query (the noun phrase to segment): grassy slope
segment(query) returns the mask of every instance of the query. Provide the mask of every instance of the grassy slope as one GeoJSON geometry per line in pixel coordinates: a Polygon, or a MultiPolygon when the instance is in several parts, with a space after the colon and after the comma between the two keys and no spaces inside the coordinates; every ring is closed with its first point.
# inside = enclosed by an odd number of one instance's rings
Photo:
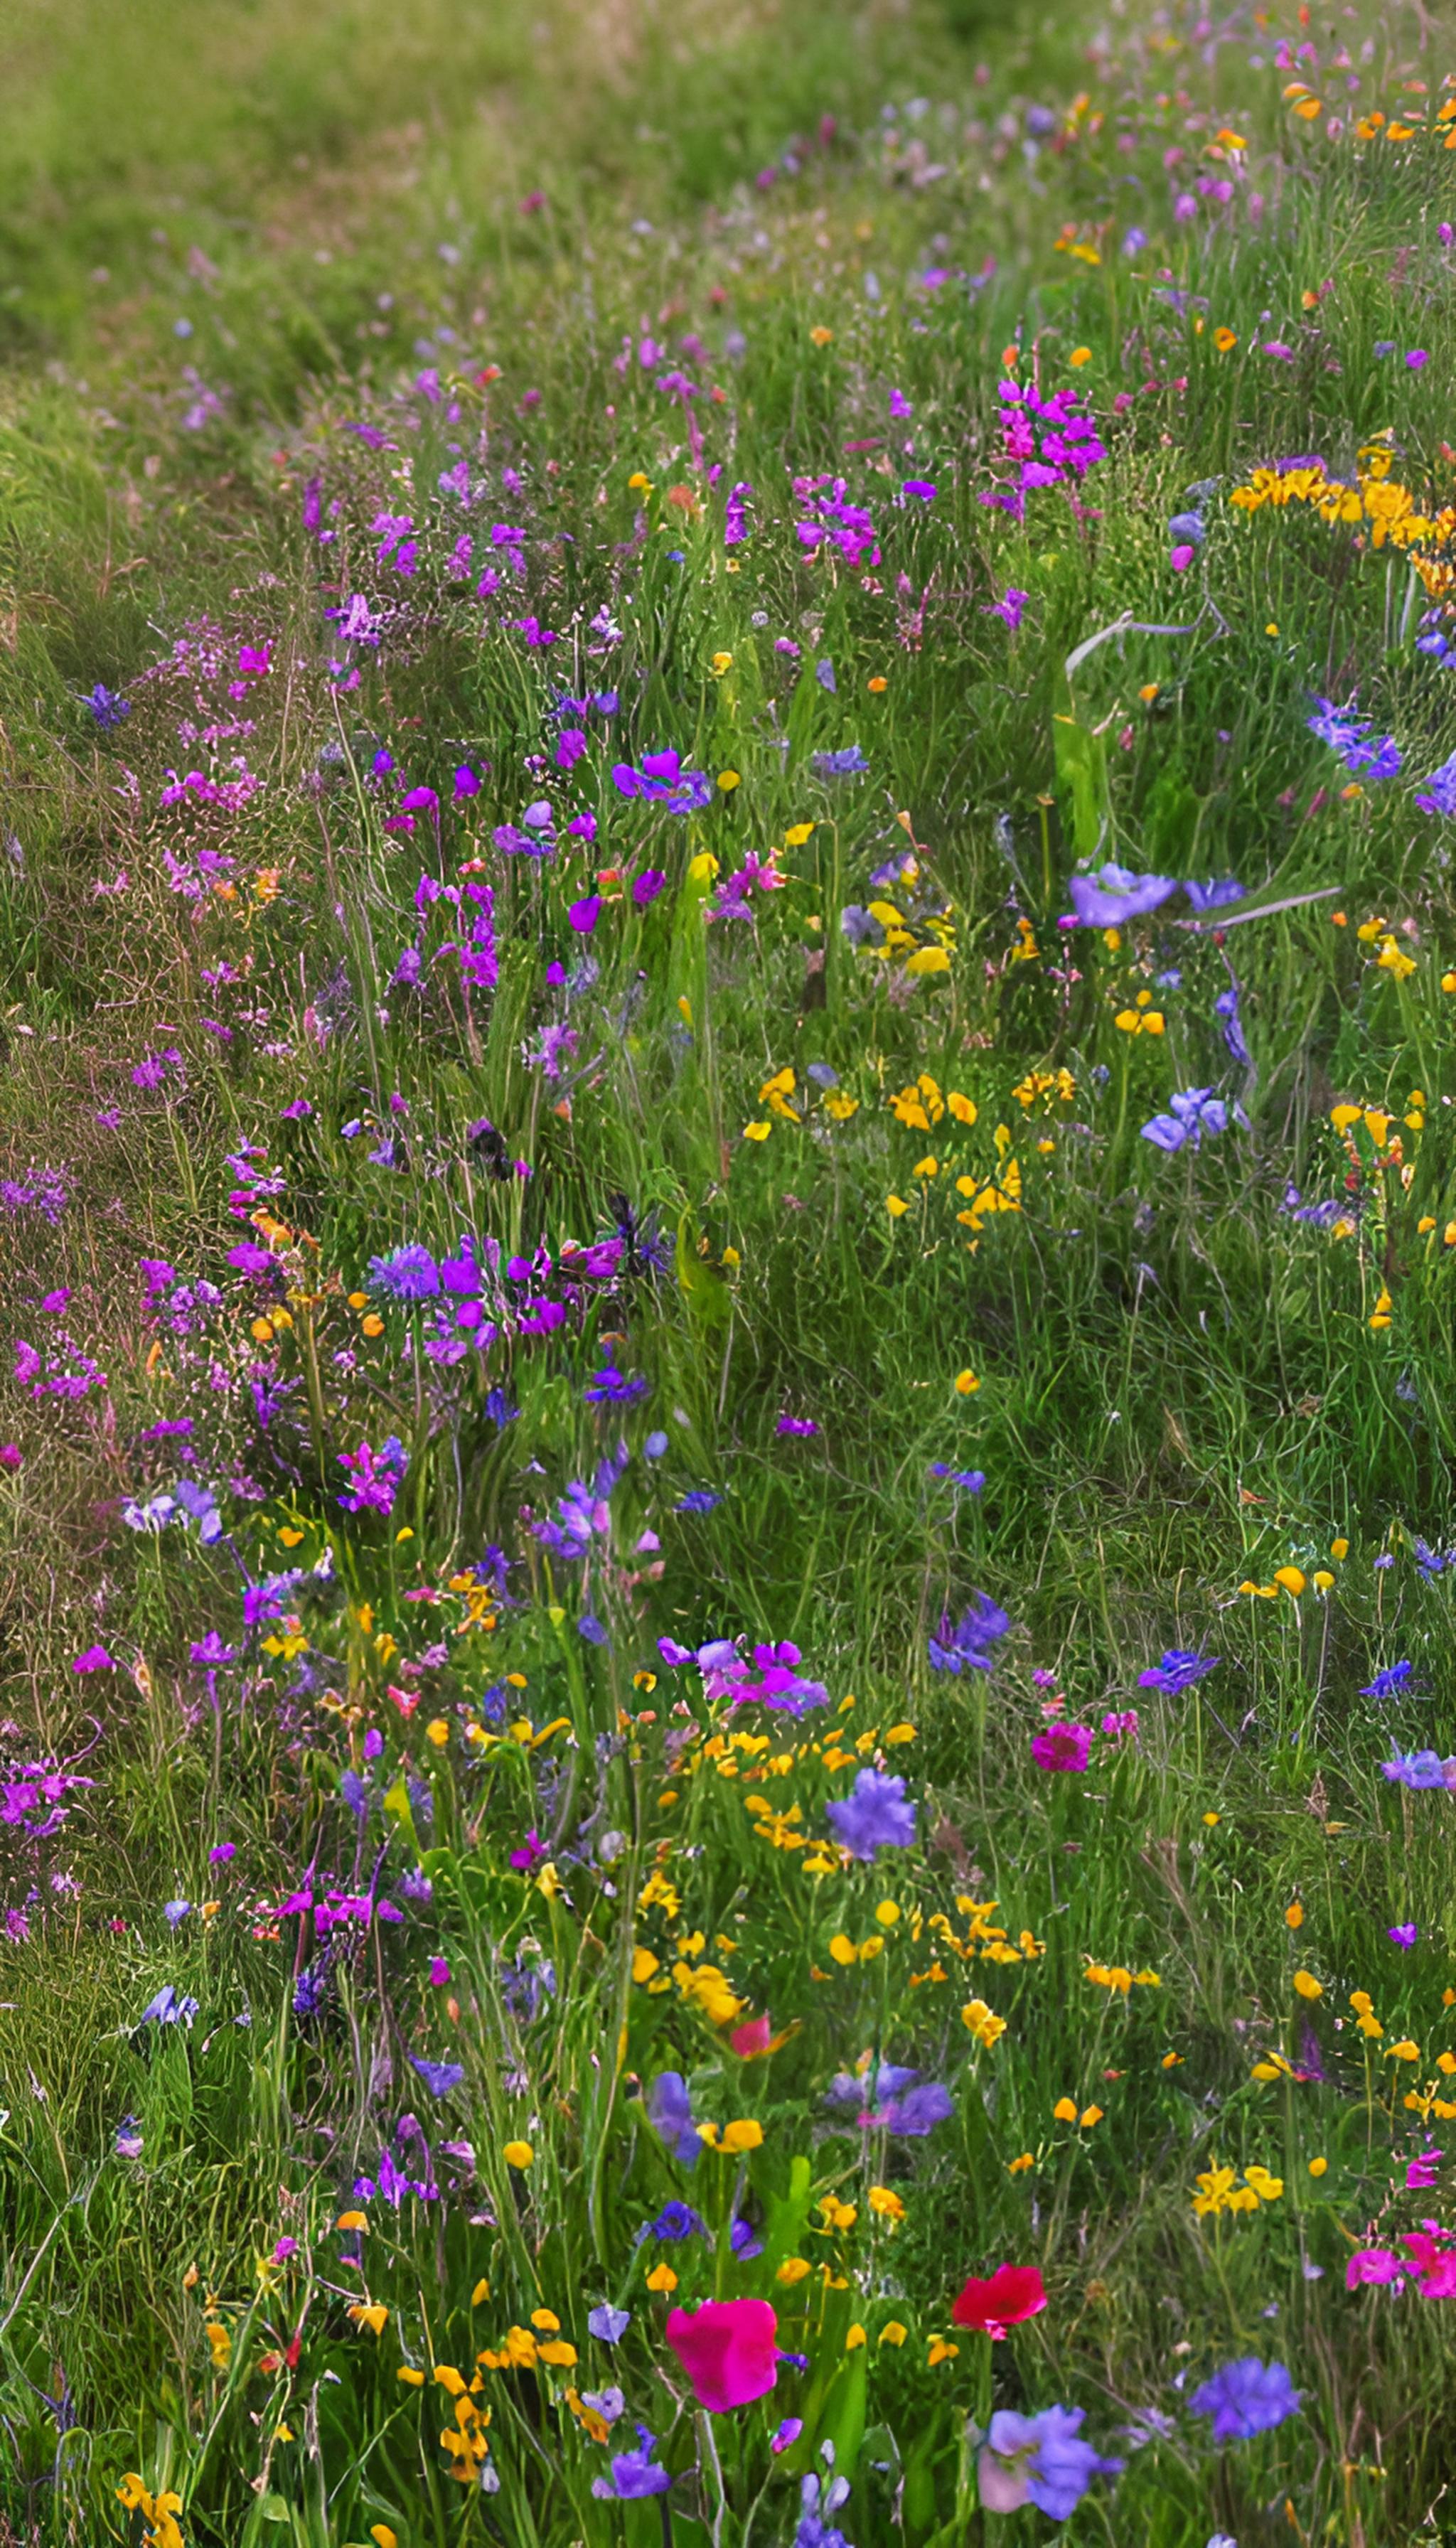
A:
{"type": "MultiPolygon", "coordinates": [[[[742,1263],[637,1300],[622,1351],[681,1409],[675,1490],[726,1488],[713,1513],[666,1520],[658,1591],[612,1593],[616,1665],[565,1660],[539,1606],[504,1631],[503,1662],[607,1712],[654,1636],[739,1629],[792,1637],[880,1722],[913,1713],[937,1847],[903,1897],[929,1910],[962,1881],[1048,1942],[1045,1963],[980,1978],[1010,2020],[994,2096],[918,2153],[893,2260],[919,2330],[944,2307],[946,2253],[1045,2255],[1056,2306],[1016,2341],[1026,2395],[1167,2410],[1171,2343],[1278,2346],[1311,2396],[1307,2420],[1217,2481],[1176,2447],[1137,2461],[1111,2535],[1244,2539],[1288,2491],[1312,2535],[1410,2536],[1452,2458],[1436,2306],[1376,2319],[1341,2288],[1348,2235],[1375,2216],[1415,2124],[1392,2125],[1325,2021],[1362,1985],[1390,2041],[1442,2044],[1455,1906],[1431,1799],[1404,1824],[1378,1774],[1392,1728],[1402,1743],[1449,1741],[1448,1597],[1410,1565],[1450,1532],[1449,1268],[1415,1211],[1453,1208],[1441,1104],[1456,1090],[1441,954],[1454,951],[1436,831],[1393,790],[1342,803],[1304,725],[1307,688],[1342,696],[1400,735],[1411,770],[1451,744],[1443,691],[1401,621],[1405,582],[1312,520],[1212,512],[1196,571],[1180,581],[1163,530],[1190,482],[1393,427],[1408,479],[1441,471],[1450,278],[1432,231],[1449,161],[1346,152],[1282,124],[1276,74],[1139,35],[1087,69],[1057,33],[969,31],[993,67],[983,96],[953,27],[866,18],[281,10],[34,18],[0,123],[0,206],[20,281],[0,446],[14,642],[0,659],[12,823],[25,861],[2,869],[6,1173],[63,1162],[74,1200],[53,1229],[34,1212],[6,1227],[10,1332],[32,1334],[40,1294],[110,1373],[113,1413],[15,1401],[27,1464],[2,1478],[5,1659],[26,1743],[89,1740],[69,1659],[94,1637],[148,1659],[110,1684],[64,1857],[84,1890],[7,1956],[8,2407],[29,2488],[11,2514],[82,2538],[122,2465],[185,2476],[197,2539],[239,2537],[257,2445],[230,2390],[212,2452],[201,2298],[239,2314],[280,2222],[318,2218],[340,2181],[335,2148],[364,2150],[372,2048],[423,2042],[416,1974],[343,1976],[332,2032],[291,2041],[277,1948],[241,1903],[340,1850],[336,1728],[266,1689],[214,1720],[187,1642],[230,1611],[225,1571],[136,1543],[119,1500],[154,1479],[135,1436],[157,1412],[207,1407],[142,1375],[144,1254],[216,1276],[235,1232],[223,1152],[270,1142],[289,1177],[285,1214],[345,1285],[406,1236],[443,1249],[478,1213],[502,1237],[588,1235],[620,1190],[742,1263]],[[564,946],[561,895],[534,875],[501,881],[502,983],[483,1054],[441,1008],[384,996],[417,865],[337,794],[299,791],[335,736],[319,678],[317,561],[296,530],[302,482],[319,462],[367,575],[384,467],[349,454],[336,425],[426,358],[501,365],[493,456],[524,468],[533,524],[571,529],[529,605],[563,619],[605,598],[624,629],[622,749],[672,737],[686,761],[744,774],[688,845],[728,862],[821,821],[752,938],[711,938],[709,974],[671,826],[639,837],[673,869],[639,939],[605,941],[570,1124],[518,1047],[538,1030],[537,952],[564,946]],[[1145,944],[1072,942],[1083,979],[1006,961],[1019,909],[1048,950],[1069,854],[1051,718],[1070,647],[1126,611],[1193,634],[1135,637],[1087,659],[1075,707],[1108,730],[1123,853],[1133,864],[1341,891],[1231,935],[1256,1076],[1234,1081],[1254,1127],[1193,1160],[1158,1161],[1133,1130],[1172,1088],[1227,1075],[1211,1002],[1228,975],[1207,944],[1145,942],[1149,967],[1181,963],[1160,1046],[1116,1030],[1145,944]],[[209,609],[277,658],[249,750],[271,784],[235,837],[244,877],[276,867],[278,895],[201,928],[165,888],[157,855],[175,717],[136,673],[209,609]],[[699,327],[730,392],[708,454],[759,490],[754,538],[730,580],[716,533],[651,531],[640,567],[628,476],[688,467],[675,411],[611,364],[624,329],[699,327]],[[1091,485],[1089,524],[1049,496],[1023,535],[986,517],[983,485],[1001,346],[1133,408],[1091,485]],[[959,918],[951,988],[875,988],[875,968],[840,954],[819,1007],[814,915],[867,897],[904,809],[959,918]],[[787,478],[883,436],[891,383],[913,404],[927,513],[895,511],[871,454],[856,490],[876,506],[882,594],[812,568],[795,548],[787,478]],[[1285,1180],[1336,1192],[1335,1096],[1405,1110],[1423,1088],[1430,1128],[1389,1246],[1335,1242],[1279,1215],[1285,1180]],[[1028,1184],[966,1252],[882,1095],[915,1077],[969,1088],[981,1121],[954,1155],[985,1169],[1011,1118],[1028,1184]],[[1161,153],[1228,113],[1250,138],[1265,219],[1174,225],[1161,153]],[[1035,1662],[1092,1718],[1137,1697],[1142,1745],[1081,1786],[1026,1766],[1035,1662]],[[932,1681],[925,1633],[976,1584],[1019,1624],[990,1686],[932,1681]],[[1283,2208],[1228,2226],[1215,2264],[1187,2188],[1213,2157],[1261,2158],[1286,2174],[1283,2208]],[[1248,2064],[1293,2019],[1296,1956],[1324,1977],[1321,2018],[1327,2086],[1264,2088],[1248,2064]],[[827,1060],[860,1114],[741,1140],[771,1072],[827,1060]],[[1031,165],[983,128],[1086,78],[1108,125],[1031,165]],[[500,1199],[466,1165],[464,1130],[486,1111],[536,1165],[539,1207],[500,1199]],[[203,1844],[237,1840],[240,1911],[172,1939],[159,1910],[208,1881],[203,1844]],[[1349,1537],[1335,1597],[1238,1601],[1234,1587],[1349,1537]],[[1068,1066],[1078,1085],[1044,1162],[1011,1088],[1030,1066],[1068,1066]],[[339,1124],[397,1090],[409,1103],[409,1165],[389,1176],[339,1124]],[[1162,1642],[1205,1642],[1221,1678],[1183,1698],[1135,1690],[1162,1642]],[[1354,938],[1374,910],[1419,923],[1420,970],[1399,986],[1354,938]],[[143,2062],[128,2033],[164,1979],[205,2012],[143,2062]],[[223,951],[253,951],[261,1025],[199,980],[223,951]],[[1084,1956],[1156,1966],[1159,1992],[1103,2005],[1084,1956]],[[358,1030],[318,1046],[304,1014],[348,966],[358,1030]],[[871,776],[836,795],[806,766],[810,748],[863,744],[871,776]],[[132,1088],[145,1050],[175,1046],[187,1089],[150,1103],[132,1088]],[[1385,1706],[1356,1695],[1372,1670],[1413,1658],[1425,1692],[1385,1706]],[[940,177],[875,135],[881,101],[933,101],[905,128],[940,177]],[[1095,269],[1051,250],[1062,222],[1117,223],[1095,269]],[[979,293],[917,294],[925,264],[998,266],[979,293]],[[807,164],[767,193],[735,191],[792,133],[807,164]],[[834,697],[769,651],[780,631],[837,668],[834,697]],[[129,687],[133,717],[98,739],[77,692],[129,687]],[[1208,303],[1196,335],[1151,286],[1162,266],[1208,303]],[[60,2364],[81,2416],[48,2487],[60,2364]],[[1050,2121],[1056,2097],[1109,2108],[1101,2139],[1050,2121]],[[1032,596],[1014,642],[983,607],[1008,582],[1032,596]],[[953,1516],[932,1460],[984,1468],[953,1516]],[[193,363],[224,414],[181,431],[193,363]],[[105,2155],[123,2113],[140,2117],[147,2159],[105,2155]],[[1400,1277],[1390,1332],[1367,1323],[1383,1272],[1400,1277]],[[1374,361],[1377,340],[1433,356],[1424,374],[1374,361]],[[779,1409],[813,1414],[817,1441],[785,1443],[779,1409]],[[1414,1919],[1422,1947],[1403,1956],[1384,1932],[1414,1919]]],[[[437,591],[432,625],[343,714],[350,748],[387,735],[412,775],[447,779],[457,744],[496,764],[478,832],[526,802],[521,754],[540,738],[543,679],[508,636],[437,591]]],[[[802,1975],[840,1923],[869,1924],[879,1880],[759,1876],[736,1971],[757,2004],[807,2023],[774,2076],[780,2123],[804,2120],[832,2069],[904,2002],[893,2049],[960,2060],[955,2012],[911,2003],[906,1958],[843,1984],[831,2013],[802,1975]]],[[[499,1439],[472,1405],[427,1438],[414,1423],[411,1525],[426,1577],[485,1540],[520,1544],[516,1507],[580,1475],[614,1437],[583,1407],[587,1346],[522,1363],[519,1424],[499,1439]]],[[[411,1430],[393,1329],[372,1361],[338,1299],[323,1312],[329,1446],[411,1430]]],[[[305,2537],[344,2541],[413,2501],[410,2452],[392,2432],[361,2479],[346,2416],[329,2516],[274,2463],[305,2537]]],[[[558,2086],[583,2113],[600,1987],[584,1966],[531,2054],[536,2102],[558,2086]]],[[[586,2270],[565,2130],[540,2211],[542,2288],[560,2306],[586,2270]]],[[[248,1552],[334,1530],[305,1427],[248,1552]]],[[[741,1820],[729,1795],[694,1799],[709,1935],[734,1914],[741,1820]]],[[[458,1906],[451,1950],[496,2014],[503,1893],[458,1906]]],[[[404,1633],[408,1559],[359,1527],[350,1586],[404,1633]]],[[[359,2433],[395,2412],[331,2320],[359,2433]]],[[[214,1436],[219,1459],[257,1465],[238,1392],[214,1436]]],[[[244,1364],[250,1309],[231,1293],[226,1359],[244,1364]]],[[[525,2109],[477,2079],[498,2139],[525,2109]]],[[[379,1664],[353,1636],[350,1690],[379,1692],[379,1664]]]]}

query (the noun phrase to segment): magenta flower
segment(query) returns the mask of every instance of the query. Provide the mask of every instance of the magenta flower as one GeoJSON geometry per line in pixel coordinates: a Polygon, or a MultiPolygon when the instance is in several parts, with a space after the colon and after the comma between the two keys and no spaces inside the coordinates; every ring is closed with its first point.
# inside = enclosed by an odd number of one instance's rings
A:
{"type": "Polygon", "coordinates": [[[667,2320],[666,2333],[699,2404],[714,2413],[730,2412],[772,2392],[776,2382],[776,2315],[771,2304],[761,2299],[745,2298],[724,2302],[706,2302],[691,2313],[676,2307],[667,2320]]]}
{"type": "Polygon", "coordinates": [[[1093,1739],[1092,1728],[1076,1723],[1052,1724],[1032,1738],[1032,1755],[1038,1767],[1049,1773],[1083,1773],[1087,1770],[1093,1739]]]}

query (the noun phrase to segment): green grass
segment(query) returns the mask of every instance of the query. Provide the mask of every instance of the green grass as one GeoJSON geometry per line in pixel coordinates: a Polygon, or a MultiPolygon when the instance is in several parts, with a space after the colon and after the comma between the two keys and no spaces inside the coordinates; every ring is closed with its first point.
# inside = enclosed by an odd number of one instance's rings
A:
{"type": "Polygon", "coordinates": [[[1449,1576],[1417,1555],[1452,1544],[1456,936],[1445,829],[1413,796],[1456,744],[1448,675],[1414,644],[1428,603],[1403,556],[1296,505],[1243,512],[1228,497],[1257,463],[1315,453],[1345,479],[1374,441],[1423,506],[1448,500],[1452,162],[1435,136],[1366,140],[1322,117],[1438,104],[1446,59],[1404,21],[1208,31],[870,10],[192,9],[42,9],[15,36],[0,114],[0,1271],[5,1332],[93,1385],[49,1395],[11,1348],[0,1391],[0,1640],[10,1757],[81,1776],[53,1833],[1,1824],[0,2541],[174,2540],[115,2490],[178,2491],[186,2548],[787,2544],[822,2440],[835,2441],[853,2548],[1050,2535],[1042,2514],[980,2504],[966,2419],[1068,2403],[1128,2468],[1064,2523],[1069,2541],[1428,2540],[1456,2458],[1447,2303],[1344,2282],[1349,2254],[1449,2215],[1451,2171],[1406,2186],[1445,2104],[1456,1904],[1448,1803],[1383,1777],[1392,1750],[1454,1749],[1449,1576]],[[525,1257],[611,1234],[624,1196],[658,1262],[609,1282],[558,1273],[559,1325],[436,1359],[430,1309],[394,1305],[370,1263],[402,1245],[525,1257]],[[804,2369],[735,2415],[696,2414],[646,2276],[667,2261],[681,2302],[767,2293],[804,2369]],[[992,505],[1008,350],[1097,416],[1107,457],[1013,519],[992,505]],[[1217,937],[1176,900],[1115,934],[1061,929],[1070,870],[1103,861],[1245,889],[1217,937]],[[735,1714],[657,1645],[793,1640],[831,1712],[735,1714]],[[483,2370],[496,2493],[449,2476],[446,2386],[544,2307],[581,2359],[483,2370]],[[955,2111],[920,2139],[829,2128],[828,2083],[865,2055],[949,2084],[955,2111]],[[677,2477],[668,2504],[593,2496],[610,2459],[565,2395],[617,2383],[677,2477]],[[1303,2412],[1220,2452],[1188,2402],[1221,2362],[1286,2362],[1303,2412]],[[823,1811],[871,1757],[908,1781],[917,1845],[840,1864],[823,1811]],[[1009,2258],[1044,2270],[1046,2312],[935,2360],[959,2284],[1009,2258]],[[641,2102],[665,2070],[688,2077],[697,2118],[762,2123],[763,2146],[679,2168],[641,2102]],[[1357,704],[1404,766],[1361,788],[1308,725],[1312,694],[1357,704]],[[928,1642],[983,1589],[1013,1621],[990,1673],[933,1671],[928,1642]],[[631,1454],[583,1563],[535,1527],[624,1440],[631,1454]],[[490,883],[499,978],[466,996],[450,906],[415,887],[490,883]],[[620,794],[609,771],[671,745],[710,785],[685,816],[620,794]],[[341,1510],[341,1454],[395,1436],[409,1460],[392,1514],[341,1510]],[[1051,1691],[1079,1723],[1138,1710],[1072,1777],[1032,1760],[1051,1691]],[[841,477],[875,528],[860,560],[802,541],[815,479],[841,477]],[[1140,1135],[1176,1091],[1215,1087],[1230,1121],[1171,1157],[1140,1135]],[[1284,2181],[1255,2217],[1194,2215],[1199,2172],[1253,2163],[1284,2181]],[[783,2042],[745,2062],[690,1976],[708,1962],[783,2042]],[[127,1527],[178,1476],[216,1489],[224,1529],[127,1527]],[[776,843],[783,881],[743,920],[711,914],[727,875],[776,843]],[[564,773],[557,699],[611,686],[619,704],[564,773]],[[1319,46],[1320,120],[1283,103],[1278,38],[1319,46]],[[368,2195],[362,2238],[334,2227],[383,2150],[434,2197],[368,2195]],[[357,592],[391,611],[342,688],[338,611],[357,592]],[[279,1903],[333,1887],[406,1914],[334,1927],[279,1903]],[[172,774],[237,774],[262,782],[235,803],[162,802],[172,774]],[[554,858],[495,846],[539,797],[558,808],[554,858]],[[1170,1645],[1221,1658],[1173,1695],[1138,1681],[1170,1645]],[[1205,481],[1205,540],[1175,573],[1169,524],[1205,481]],[[876,901],[909,925],[881,955],[840,925],[876,901]],[[377,515],[410,513],[416,572],[380,563],[377,515]],[[612,1354],[647,1394],[618,1408],[584,1395],[612,1354]],[[712,2236],[638,2245],[674,2196],[712,2236]],[[495,1547],[510,1573],[473,1621],[466,1576],[495,1547]],[[1214,1002],[1236,981],[1248,1062],[1233,1059],[1214,1002]],[[192,2026],[138,2022],[165,1986],[198,2002],[192,2026]],[[305,1572],[257,1618],[241,1592],[284,1566],[305,1572]],[[438,483],[462,457],[486,494],[468,513],[438,483]],[[633,2313],[614,2351],[586,2327],[602,2301],[633,2313]],[[749,536],[725,546],[724,498],[747,482],[749,536]],[[1006,2031],[978,2046],[959,2012],[980,1997],[1006,2031]],[[85,703],[98,681],[131,704],[107,731],[85,703]],[[464,2071],[436,2105],[412,2056],[464,2071]]]}

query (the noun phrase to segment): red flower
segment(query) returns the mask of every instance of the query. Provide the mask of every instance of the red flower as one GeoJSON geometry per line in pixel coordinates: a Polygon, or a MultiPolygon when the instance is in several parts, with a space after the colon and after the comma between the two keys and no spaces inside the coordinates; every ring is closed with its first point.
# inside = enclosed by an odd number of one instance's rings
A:
{"type": "Polygon", "coordinates": [[[751,2403],[774,2389],[776,2381],[776,2314],[766,2300],[747,2298],[724,2302],[707,2302],[691,2313],[676,2307],[667,2319],[666,2339],[676,2353],[700,2405],[717,2413],[751,2403]]]}
{"type": "Polygon", "coordinates": [[[1042,2273],[1038,2268],[1002,2264],[989,2279],[968,2279],[950,2312],[954,2323],[984,2332],[994,2340],[1002,2338],[1009,2326],[1034,2317],[1046,2307],[1046,2296],[1042,2273]]]}

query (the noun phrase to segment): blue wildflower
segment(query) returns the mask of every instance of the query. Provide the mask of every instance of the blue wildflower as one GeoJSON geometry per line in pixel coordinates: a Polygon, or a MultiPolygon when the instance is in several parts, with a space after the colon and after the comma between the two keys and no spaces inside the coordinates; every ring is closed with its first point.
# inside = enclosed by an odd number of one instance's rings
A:
{"type": "Polygon", "coordinates": [[[665,2206],[654,2222],[639,2233],[639,2238],[654,2237],[665,2242],[680,2242],[691,2236],[707,2234],[703,2219],[688,2205],[675,2198],[665,2206]]]}
{"type": "Polygon", "coordinates": [[[630,2312],[603,2303],[592,2308],[588,2317],[589,2331],[598,2341],[611,2345],[619,2341],[630,2322],[630,2312]]]}
{"type": "Polygon", "coordinates": [[[1170,1102],[1169,1111],[1156,1116],[1141,1127],[1141,1136],[1169,1154],[1175,1153],[1191,1141],[1195,1150],[1199,1147],[1205,1131],[1218,1136],[1228,1129],[1228,1109],[1224,1100],[1216,1096],[1210,1087],[1175,1093],[1170,1102]]]}
{"type": "Polygon", "coordinates": [[[1191,2402],[1192,2412],[1212,2418],[1212,2436],[1216,2442],[1250,2438],[1262,2431],[1275,2428],[1299,2411],[1302,2395],[1294,2390],[1288,2369],[1281,2363],[1264,2364],[1256,2357],[1244,2357],[1227,2364],[1196,2392],[1191,2402]]]}
{"type": "Polygon", "coordinates": [[[462,2084],[465,2076],[464,2066],[458,2063],[430,2060],[422,2056],[410,2056],[411,2065],[433,2097],[441,2098],[462,2084]]]}
{"type": "Polygon", "coordinates": [[[930,1667],[958,1677],[967,1670],[990,1671],[993,1663],[988,1649],[1006,1635],[1011,1625],[1008,1614],[981,1592],[972,1594],[971,1604],[953,1628],[949,1614],[943,1615],[938,1635],[932,1635],[928,1642],[930,1667]]]}
{"type": "Polygon", "coordinates": [[[592,2493],[598,2500],[630,2501],[665,2495],[674,2483],[673,2475],[655,2462],[656,2438],[649,2428],[638,2424],[639,2447],[634,2451],[613,2456],[609,2478],[598,2477],[592,2480],[592,2493]]]}
{"type": "Polygon", "coordinates": [[[1225,1044],[1231,1059],[1240,1066],[1249,1067],[1251,1058],[1242,1030],[1239,1006],[1240,990],[1238,983],[1234,981],[1216,998],[1214,1005],[1215,1015],[1220,1020],[1225,1044]]]}
{"type": "Polygon", "coordinates": [[[930,1475],[945,1480],[965,1493],[979,1497],[986,1483],[984,1473],[977,1470],[967,1471],[957,1470],[943,1462],[931,1463],[930,1475]]]}
{"type": "Polygon", "coordinates": [[[1456,1787],[1456,1758],[1443,1761],[1433,1750],[1425,1749],[1407,1755],[1398,1753],[1383,1766],[1383,1774],[1389,1780],[1414,1790],[1430,1790],[1456,1787]]]}
{"type": "Polygon", "coordinates": [[[372,1258],[369,1269],[370,1286],[388,1298],[404,1302],[412,1302],[436,1297],[440,1289],[439,1268],[431,1252],[421,1244],[408,1244],[391,1251],[387,1256],[372,1258]]]}
{"type": "Polygon", "coordinates": [[[1179,889],[1176,879],[1154,875],[1139,875],[1109,861],[1093,875],[1074,873],[1068,878],[1068,892],[1077,921],[1083,926],[1101,929],[1118,926],[1156,909],[1179,889]]]}
{"type": "Polygon", "coordinates": [[[84,702],[90,709],[97,727],[103,731],[113,730],[131,714],[131,703],[120,695],[112,692],[102,682],[98,682],[84,702]]]}
{"type": "Polygon", "coordinates": [[[1146,1668],[1138,1676],[1138,1686],[1157,1688],[1170,1695],[1177,1694],[1194,1684],[1217,1667],[1220,1657],[1202,1655],[1196,1650],[1165,1649],[1159,1665],[1146,1668]]]}
{"type": "Polygon", "coordinates": [[[639,1375],[625,1375],[607,1358],[583,1391],[584,1399],[591,1404],[626,1404],[642,1398],[648,1392],[648,1382],[639,1375]]]}
{"type": "Polygon", "coordinates": [[[163,2026],[181,2023],[190,2029],[199,2007],[196,1998],[179,1994],[175,1986],[167,1983],[150,2001],[137,2020],[137,2030],[152,2021],[163,2026]]]}
{"type": "Polygon", "coordinates": [[[865,773],[869,765],[860,745],[856,743],[839,750],[815,753],[811,758],[811,766],[816,775],[825,779],[838,778],[865,773]]]}
{"type": "Polygon", "coordinates": [[[1382,1699],[1392,1696],[1401,1690],[1411,1678],[1413,1667],[1410,1659],[1403,1659],[1376,1674],[1371,1684],[1362,1688],[1361,1695],[1382,1699]]]}
{"type": "Polygon", "coordinates": [[[905,1779],[866,1767],[861,1770],[849,1797],[827,1803],[826,1814],[842,1845],[860,1862],[872,1862],[881,1847],[910,1847],[916,1839],[916,1806],[905,1798],[905,1779]]]}
{"type": "Polygon", "coordinates": [[[693,2121],[689,2094],[684,2079],[677,2071],[664,2071],[652,2081],[645,2103],[649,2119],[667,2148],[686,2170],[693,2169],[702,2146],[693,2121]]]}
{"type": "Polygon", "coordinates": [[[978,2466],[981,2504],[990,2509],[1009,2512],[1030,2502],[1054,2520],[1066,2520],[1080,2503],[1096,2474],[1116,2474],[1125,2464],[1119,2459],[1105,2458],[1079,2436],[1085,2411],[1053,2406],[1032,2417],[1004,2409],[992,2414],[978,2466]]]}
{"type": "Polygon", "coordinates": [[[674,1508],[681,1513],[704,1513],[710,1511],[722,1502],[722,1496],[714,1492],[704,1489],[688,1491],[679,1499],[674,1508]]]}

